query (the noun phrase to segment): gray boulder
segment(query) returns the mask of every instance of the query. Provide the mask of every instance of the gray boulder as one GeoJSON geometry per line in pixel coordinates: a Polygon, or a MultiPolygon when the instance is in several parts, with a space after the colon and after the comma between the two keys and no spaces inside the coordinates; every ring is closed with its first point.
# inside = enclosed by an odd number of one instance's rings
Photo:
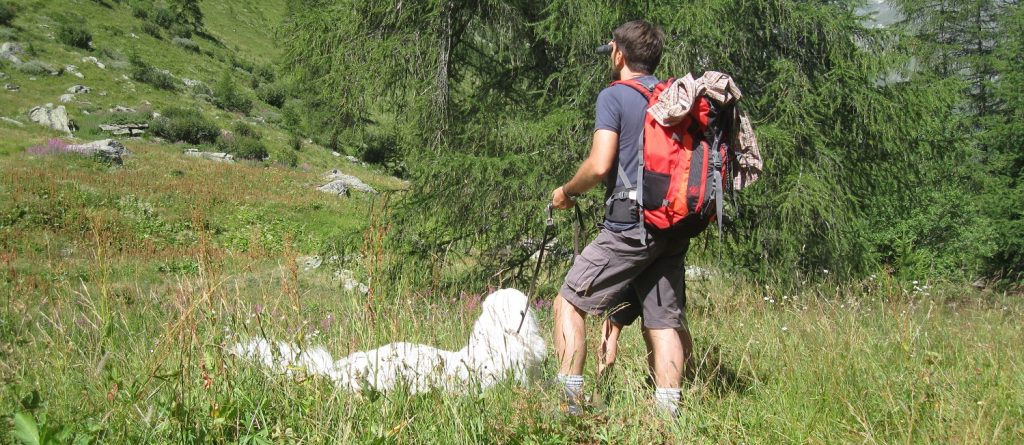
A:
{"type": "Polygon", "coordinates": [[[90,88],[82,85],[75,85],[68,88],[66,92],[72,94],[83,94],[88,93],[92,90],[90,88]]]}
{"type": "Polygon", "coordinates": [[[13,84],[9,83],[4,85],[5,90],[15,92],[13,91],[18,91],[20,90],[20,86],[16,84],[13,84]]]}
{"type": "Polygon", "coordinates": [[[148,124],[142,123],[130,123],[126,124],[103,124],[99,125],[99,128],[104,131],[112,133],[114,135],[126,135],[132,137],[137,136],[141,136],[148,127],[148,124]]]}
{"type": "Polygon", "coordinates": [[[59,101],[62,103],[68,103],[74,101],[76,95],[72,94],[65,94],[60,96],[59,101]]]}
{"type": "Polygon", "coordinates": [[[230,163],[234,162],[233,155],[227,153],[215,152],[202,152],[193,148],[185,149],[184,155],[190,157],[195,157],[220,162],[225,162],[230,163]]]}
{"type": "Polygon", "coordinates": [[[91,56],[87,56],[89,57],[84,57],[80,60],[84,63],[90,63],[95,64],[98,68],[103,69],[105,69],[105,65],[101,62],[95,57],[91,56]]]}
{"type": "Polygon", "coordinates": [[[4,42],[0,47],[0,59],[8,61],[15,65],[20,65],[22,62],[19,56],[25,54],[22,48],[19,44],[11,42],[4,42]]]}
{"type": "Polygon", "coordinates": [[[356,177],[342,173],[338,169],[327,171],[323,177],[329,183],[319,188],[322,191],[343,194],[349,189],[353,189],[357,191],[368,193],[377,193],[374,189],[356,177]],[[335,191],[340,189],[340,193],[335,191]]]}
{"type": "Polygon", "coordinates": [[[84,144],[74,145],[67,146],[67,150],[73,152],[88,156],[97,156],[121,165],[123,156],[130,154],[123,144],[113,139],[106,139],[84,144]]]}
{"type": "Polygon", "coordinates": [[[84,78],[84,74],[81,73],[75,65],[66,65],[65,69],[65,73],[66,72],[79,78],[84,78]]]}
{"type": "Polygon", "coordinates": [[[64,106],[60,106],[53,108],[51,103],[44,106],[39,106],[32,108],[29,112],[29,119],[34,122],[52,129],[70,134],[72,131],[73,125],[70,120],[64,106]]]}

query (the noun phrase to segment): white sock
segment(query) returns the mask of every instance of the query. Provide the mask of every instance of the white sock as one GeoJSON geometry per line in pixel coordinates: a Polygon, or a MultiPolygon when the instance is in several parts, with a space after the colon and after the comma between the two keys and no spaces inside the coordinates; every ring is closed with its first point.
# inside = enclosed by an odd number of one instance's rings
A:
{"type": "Polygon", "coordinates": [[[657,408],[662,411],[670,414],[674,417],[678,417],[678,406],[681,396],[681,390],[678,388],[664,388],[658,387],[654,393],[654,397],[657,408]]]}
{"type": "Polygon", "coordinates": [[[584,377],[581,375],[572,375],[558,374],[557,377],[558,381],[562,384],[567,397],[577,399],[582,395],[582,390],[584,382],[584,377]]]}

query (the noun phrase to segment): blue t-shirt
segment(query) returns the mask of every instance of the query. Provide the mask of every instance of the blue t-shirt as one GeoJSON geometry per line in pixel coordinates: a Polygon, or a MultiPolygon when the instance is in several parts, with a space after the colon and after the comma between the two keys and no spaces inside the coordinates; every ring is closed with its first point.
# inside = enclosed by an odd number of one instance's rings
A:
{"type": "MultiPolygon", "coordinates": [[[[601,91],[597,99],[596,110],[595,131],[602,129],[613,131],[619,135],[618,142],[619,148],[616,161],[621,167],[631,185],[636,188],[638,163],[637,155],[641,142],[644,117],[647,107],[647,99],[639,92],[630,86],[618,84],[610,86],[601,91]]],[[[624,187],[626,183],[620,176],[618,166],[605,178],[606,192],[606,199],[616,187],[624,187]]],[[[611,222],[606,220],[605,227],[617,232],[635,227],[637,224],[627,224],[611,222]]],[[[658,82],[656,77],[648,75],[637,78],[643,85],[652,86],[658,82]]]]}

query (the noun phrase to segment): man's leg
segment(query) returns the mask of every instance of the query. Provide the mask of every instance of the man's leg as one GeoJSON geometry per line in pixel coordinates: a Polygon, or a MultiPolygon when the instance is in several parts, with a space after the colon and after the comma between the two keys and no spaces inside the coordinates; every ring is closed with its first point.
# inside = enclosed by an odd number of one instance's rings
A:
{"type": "Polygon", "coordinates": [[[688,380],[692,380],[695,372],[695,365],[693,357],[693,342],[692,337],[687,327],[684,326],[677,331],[678,336],[682,347],[684,366],[683,374],[688,380]]]}
{"type": "Polygon", "coordinates": [[[582,373],[585,363],[586,356],[585,333],[585,313],[566,300],[559,294],[553,302],[554,316],[554,334],[556,354],[560,363],[559,367],[558,380],[563,386],[566,404],[564,410],[572,415],[579,415],[582,411],[583,385],[584,381],[582,373]]]}
{"type": "Polygon", "coordinates": [[[623,326],[613,321],[609,318],[605,318],[602,328],[602,339],[599,352],[597,376],[600,378],[606,370],[612,366],[616,361],[618,346],[618,339],[623,326]]]}
{"type": "Polygon", "coordinates": [[[679,333],[674,329],[648,329],[648,333],[653,354],[654,376],[655,385],[659,388],[679,388],[685,364],[685,354],[679,333]]]}
{"type": "Polygon", "coordinates": [[[559,294],[553,302],[554,315],[555,319],[554,326],[554,336],[556,353],[560,363],[559,373],[566,375],[582,375],[586,357],[585,332],[585,313],[571,304],[559,294]]]}

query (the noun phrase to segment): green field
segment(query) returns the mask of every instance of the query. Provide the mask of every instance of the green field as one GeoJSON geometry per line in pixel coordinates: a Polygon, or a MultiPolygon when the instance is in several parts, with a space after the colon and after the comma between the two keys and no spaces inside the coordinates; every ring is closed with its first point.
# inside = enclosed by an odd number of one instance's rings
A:
{"type": "MultiPolygon", "coordinates": [[[[549,385],[557,369],[553,354],[544,365],[544,379],[522,387],[509,383],[471,394],[348,393],[298,368],[283,376],[229,354],[235,342],[257,336],[327,347],[336,357],[395,341],[424,343],[451,350],[462,347],[479,312],[479,297],[497,282],[462,282],[444,258],[412,259],[388,248],[387,237],[406,230],[390,206],[409,195],[410,184],[378,165],[351,162],[308,140],[296,152],[277,108],[257,100],[249,115],[224,111],[182,87],[171,92],[125,78],[131,53],[174,75],[214,85],[226,71],[249,93],[253,67],[274,62],[282,49],[275,31],[286,11],[286,1],[203,1],[205,35],[194,36],[198,52],[148,34],[126,3],[87,0],[51,1],[18,1],[19,14],[0,39],[32,44],[26,58],[59,67],[75,64],[85,77],[28,74],[0,64],[18,91],[0,90],[0,115],[25,124],[0,123],[0,321],[0,443],[32,443],[616,443],[1001,444],[1024,443],[1024,315],[1021,297],[948,282],[907,282],[882,274],[859,280],[809,282],[785,293],[719,269],[714,252],[695,249],[690,258],[714,274],[689,283],[689,321],[696,343],[695,370],[683,385],[682,417],[673,423],[654,414],[641,335],[636,327],[626,328],[618,365],[604,381],[595,381],[593,359],[587,369],[591,405],[582,417],[566,417],[558,412],[560,390],[549,385]],[[188,145],[147,138],[122,140],[132,153],[121,166],[68,154],[36,156],[25,151],[55,138],[73,143],[104,138],[96,128],[117,104],[156,113],[170,106],[198,109],[225,130],[240,120],[257,126],[269,151],[269,160],[220,163],[182,156],[188,145]],[[76,83],[93,89],[65,106],[80,128],[74,139],[27,121],[28,109],[56,99],[76,83]],[[335,168],[362,179],[381,193],[334,196],[316,191],[326,170],[335,168]],[[51,37],[59,21],[83,20],[93,33],[93,50],[75,49],[51,37]],[[342,271],[370,287],[367,295],[345,288],[342,271]],[[302,260],[314,254],[324,260],[320,267],[307,271],[302,260]],[[295,150],[293,167],[276,161],[295,150]],[[106,69],[80,60],[95,55],[106,69]]],[[[537,313],[550,348],[552,293],[567,263],[543,279],[537,313]]],[[[590,341],[595,352],[598,319],[589,321],[590,341]]]]}

